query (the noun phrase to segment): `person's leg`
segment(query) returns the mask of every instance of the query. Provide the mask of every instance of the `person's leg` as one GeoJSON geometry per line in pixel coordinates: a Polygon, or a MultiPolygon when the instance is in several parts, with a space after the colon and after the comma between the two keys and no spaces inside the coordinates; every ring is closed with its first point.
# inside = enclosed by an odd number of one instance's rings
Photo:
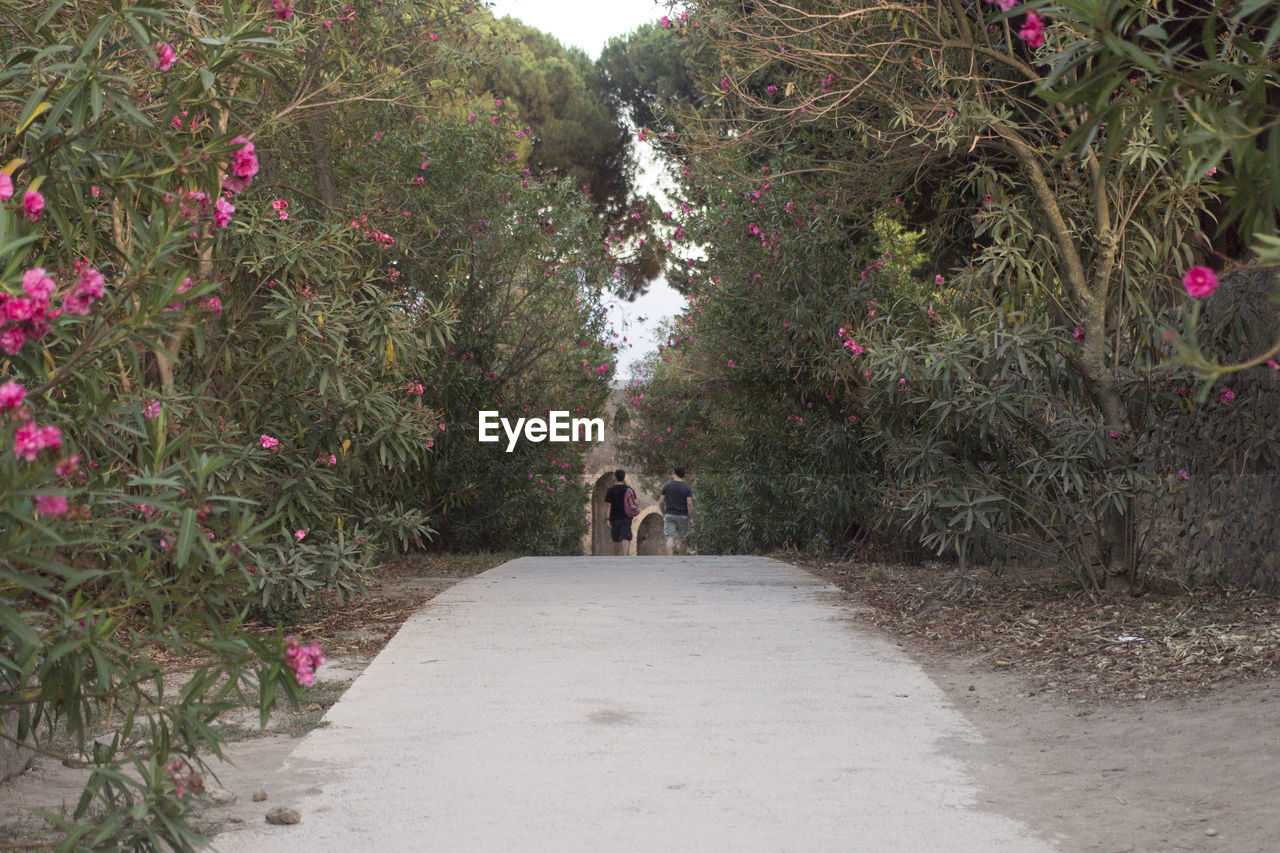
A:
{"type": "Polygon", "coordinates": [[[622,550],[624,543],[619,541],[613,541],[613,553],[615,557],[621,555],[622,550]]]}
{"type": "Polygon", "coordinates": [[[666,549],[668,556],[674,556],[676,551],[676,527],[672,516],[668,515],[664,515],[663,522],[663,533],[666,543],[666,549]]]}

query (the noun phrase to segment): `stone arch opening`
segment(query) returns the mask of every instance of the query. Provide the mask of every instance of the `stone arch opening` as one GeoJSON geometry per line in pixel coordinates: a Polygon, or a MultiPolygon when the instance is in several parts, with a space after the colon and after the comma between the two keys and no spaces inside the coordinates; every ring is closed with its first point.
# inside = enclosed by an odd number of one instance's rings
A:
{"type": "Polygon", "coordinates": [[[594,555],[612,555],[612,542],[609,521],[609,507],[604,498],[605,492],[615,483],[614,468],[597,473],[593,481],[589,516],[591,524],[589,554],[594,555]]]}
{"type": "Polygon", "coordinates": [[[635,520],[635,553],[639,556],[662,556],[666,554],[666,546],[663,534],[663,517],[656,507],[652,507],[639,515],[635,520]]]}

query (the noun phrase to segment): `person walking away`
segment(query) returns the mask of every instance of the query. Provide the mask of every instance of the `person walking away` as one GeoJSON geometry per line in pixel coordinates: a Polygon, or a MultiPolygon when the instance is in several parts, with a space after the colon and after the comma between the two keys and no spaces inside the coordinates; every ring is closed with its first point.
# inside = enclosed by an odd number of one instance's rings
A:
{"type": "Polygon", "coordinates": [[[616,483],[606,491],[604,498],[610,507],[609,520],[613,545],[613,552],[615,556],[628,555],[632,538],[632,517],[627,513],[626,499],[630,486],[625,483],[625,470],[619,469],[614,472],[616,483]]]}
{"type": "Polygon", "coordinates": [[[661,489],[660,508],[663,514],[663,529],[668,556],[674,556],[678,547],[681,555],[687,555],[687,538],[692,527],[692,510],[693,500],[691,487],[683,479],[685,472],[683,468],[677,467],[673,469],[674,479],[666,483],[661,489]]]}

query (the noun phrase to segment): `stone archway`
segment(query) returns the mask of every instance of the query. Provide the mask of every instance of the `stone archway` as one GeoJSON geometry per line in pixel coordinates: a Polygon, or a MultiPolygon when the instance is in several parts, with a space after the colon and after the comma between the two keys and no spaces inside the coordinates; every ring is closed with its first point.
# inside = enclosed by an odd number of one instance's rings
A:
{"type": "Polygon", "coordinates": [[[615,483],[614,468],[597,472],[592,481],[589,512],[590,525],[589,544],[583,551],[591,555],[612,555],[612,544],[609,521],[609,506],[604,499],[605,492],[615,483]]]}
{"type": "Polygon", "coordinates": [[[650,507],[635,518],[635,553],[639,556],[666,556],[666,546],[663,534],[663,517],[656,507],[650,507]]]}

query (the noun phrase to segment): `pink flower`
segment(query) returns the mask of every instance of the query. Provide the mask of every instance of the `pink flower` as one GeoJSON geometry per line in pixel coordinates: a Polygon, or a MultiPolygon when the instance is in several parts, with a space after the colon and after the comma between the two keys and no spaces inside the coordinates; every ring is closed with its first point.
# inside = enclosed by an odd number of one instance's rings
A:
{"type": "Polygon", "coordinates": [[[279,444],[279,440],[266,434],[262,434],[259,441],[260,447],[274,452],[277,448],[279,444]]]}
{"type": "Polygon", "coordinates": [[[225,198],[219,197],[215,203],[214,221],[219,228],[223,228],[227,227],[236,208],[225,198]]]}
{"type": "Polygon", "coordinates": [[[13,196],[14,188],[11,177],[8,173],[0,172],[0,201],[7,201],[13,196]]]}
{"type": "Polygon", "coordinates": [[[17,458],[30,462],[36,459],[41,450],[48,448],[59,448],[61,444],[61,437],[60,430],[55,426],[39,427],[32,420],[22,424],[15,430],[14,443],[14,453],[17,458]]]}
{"type": "Polygon", "coordinates": [[[79,466],[80,457],[76,455],[60,461],[55,464],[55,471],[58,476],[63,477],[67,477],[76,472],[79,466]]]}
{"type": "Polygon", "coordinates": [[[434,42],[438,40],[438,35],[435,33],[429,33],[428,36],[430,40],[434,42]]]}
{"type": "Polygon", "coordinates": [[[336,466],[337,462],[337,458],[334,454],[330,454],[328,461],[328,466],[336,466]]]}
{"type": "Polygon", "coordinates": [[[1228,387],[1222,387],[1219,392],[1219,399],[1221,403],[1226,404],[1230,403],[1236,398],[1236,394],[1228,387]]]}
{"type": "Polygon", "coordinates": [[[474,122],[476,119],[478,117],[474,114],[469,114],[467,118],[468,123],[469,122],[474,122]]]}
{"type": "Polygon", "coordinates": [[[1025,22],[1018,34],[1030,47],[1037,48],[1045,44],[1044,27],[1044,21],[1035,11],[1028,11],[1025,22]]]}
{"type": "Polygon", "coordinates": [[[30,220],[34,222],[39,220],[44,206],[44,199],[42,194],[34,190],[28,190],[24,195],[23,204],[25,213],[30,220]]]}
{"type": "Polygon", "coordinates": [[[319,644],[315,641],[305,648],[300,646],[294,636],[290,635],[285,638],[286,646],[284,655],[286,665],[294,670],[295,678],[300,685],[309,686],[314,683],[314,670],[327,662],[319,644]]]}
{"type": "Polygon", "coordinates": [[[14,355],[18,353],[26,341],[26,336],[20,327],[11,327],[0,333],[0,348],[10,355],[14,355]]]}
{"type": "Polygon", "coordinates": [[[4,303],[4,313],[8,320],[14,322],[22,322],[31,319],[35,311],[35,304],[29,297],[11,297],[4,303]]]}
{"type": "Polygon", "coordinates": [[[37,495],[34,500],[36,514],[44,516],[51,516],[55,517],[63,514],[67,512],[68,506],[67,500],[64,496],[44,495],[37,495]]]}
{"type": "Polygon", "coordinates": [[[1189,479],[1189,472],[1185,469],[1179,469],[1177,473],[1178,479],[1181,481],[1185,481],[1189,479]]]}
{"type": "Polygon", "coordinates": [[[936,275],[934,280],[935,284],[942,285],[945,281],[944,277],[940,274],[936,275]]]}
{"type": "Polygon", "coordinates": [[[1191,268],[1184,274],[1182,282],[1186,291],[1191,297],[1199,299],[1209,297],[1217,288],[1220,282],[1213,270],[1203,266],[1196,266],[1191,268]]]}
{"type": "Polygon", "coordinates": [[[153,399],[147,401],[144,406],[143,414],[145,419],[154,419],[160,414],[161,408],[161,403],[157,400],[153,399]]]}
{"type": "Polygon", "coordinates": [[[728,90],[730,82],[728,76],[724,76],[720,82],[720,88],[723,90],[728,90]]]}
{"type": "Polygon", "coordinates": [[[238,136],[233,139],[231,144],[241,146],[233,153],[231,168],[233,174],[237,177],[247,181],[251,179],[258,173],[260,166],[255,150],[254,143],[243,136],[238,136]]]}
{"type": "Polygon", "coordinates": [[[25,397],[26,392],[24,386],[15,381],[11,380],[0,386],[0,412],[11,410],[16,408],[21,405],[25,397]]]}
{"type": "Polygon", "coordinates": [[[1274,359],[1268,359],[1266,362],[1266,366],[1270,369],[1280,371],[1280,364],[1274,359]]]}
{"type": "Polygon", "coordinates": [[[177,56],[173,46],[168,43],[160,43],[153,48],[156,56],[152,66],[161,71],[166,71],[170,69],[176,60],[177,56]]]}
{"type": "Polygon", "coordinates": [[[297,529],[294,534],[294,538],[299,541],[303,540],[307,535],[307,531],[303,529],[297,529]]]}
{"type": "Polygon", "coordinates": [[[293,5],[291,0],[273,0],[274,15],[277,20],[289,20],[293,15],[293,5]]]}
{"type": "Polygon", "coordinates": [[[223,308],[220,298],[216,297],[210,297],[204,301],[204,307],[210,311],[217,315],[221,315],[223,308]]]}
{"type": "Polygon", "coordinates": [[[1077,327],[1072,331],[1072,336],[1074,340],[1079,341],[1083,339],[1084,335],[1084,331],[1082,327],[1077,327]]]}
{"type": "Polygon", "coordinates": [[[288,200],[279,199],[271,201],[271,206],[277,213],[279,219],[283,220],[288,219],[289,214],[287,209],[289,205],[288,200]]]}

